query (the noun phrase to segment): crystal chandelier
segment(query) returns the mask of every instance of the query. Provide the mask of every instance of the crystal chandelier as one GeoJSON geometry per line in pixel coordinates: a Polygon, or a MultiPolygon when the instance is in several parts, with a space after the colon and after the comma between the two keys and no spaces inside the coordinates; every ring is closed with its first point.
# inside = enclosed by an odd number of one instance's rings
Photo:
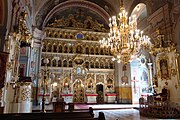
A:
{"type": "Polygon", "coordinates": [[[132,60],[132,59],[137,57],[141,48],[144,47],[148,47],[150,43],[150,39],[148,36],[144,35],[143,36],[143,31],[141,31],[138,29],[137,28],[137,21],[136,16],[130,17],[129,16],[129,20],[127,16],[128,14],[125,10],[123,6],[123,1],[121,1],[120,13],[119,13],[117,17],[115,16],[109,19],[110,24],[109,22],[110,31],[107,39],[105,38],[99,41],[101,47],[110,48],[111,51],[113,55],[114,56],[112,60],[117,60],[118,63],[122,62],[121,61],[125,64],[126,64],[132,60]]]}

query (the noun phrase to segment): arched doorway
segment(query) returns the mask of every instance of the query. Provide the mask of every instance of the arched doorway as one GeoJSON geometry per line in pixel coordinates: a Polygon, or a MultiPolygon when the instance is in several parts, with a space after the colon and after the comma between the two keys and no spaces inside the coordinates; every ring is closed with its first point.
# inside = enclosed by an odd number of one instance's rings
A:
{"type": "MultiPolygon", "coordinates": [[[[140,98],[142,94],[143,95],[151,94],[152,92],[152,76],[150,74],[150,67],[148,63],[151,62],[151,57],[148,51],[142,49],[139,53],[139,57],[133,60],[132,61],[130,65],[131,69],[131,79],[132,97],[132,103],[138,103],[140,98]]],[[[131,17],[136,16],[137,20],[138,28],[140,28],[142,30],[146,29],[146,27],[147,27],[145,23],[147,23],[147,19],[146,19],[148,14],[147,11],[147,6],[143,3],[138,3],[134,8],[131,13],[131,17]],[[143,24],[144,26],[141,25],[143,24]]]]}
{"type": "Polygon", "coordinates": [[[84,101],[84,85],[82,84],[82,80],[80,79],[76,79],[73,85],[73,93],[74,91],[73,98],[73,102],[78,103],[83,103],[84,101]]]}
{"type": "Polygon", "coordinates": [[[98,94],[97,99],[97,103],[104,103],[104,85],[102,83],[98,83],[96,86],[96,93],[98,94]]]}

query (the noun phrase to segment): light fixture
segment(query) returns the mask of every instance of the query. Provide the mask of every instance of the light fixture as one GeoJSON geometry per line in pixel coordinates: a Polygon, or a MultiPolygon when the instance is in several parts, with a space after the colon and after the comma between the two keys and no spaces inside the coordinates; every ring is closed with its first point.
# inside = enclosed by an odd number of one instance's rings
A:
{"type": "Polygon", "coordinates": [[[101,47],[110,48],[111,51],[113,56],[114,56],[112,60],[116,60],[118,63],[122,62],[125,64],[127,64],[131,60],[137,57],[141,48],[145,46],[145,47],[149,46],[150,42],[150,38],[148,36],[144,35],[143,36],[143,31],[141,31],[138,29],[137,28],[137,23],[136,16],[129,17],[129,20],[127,16],[128,14],[125,10],[123,6],[123,1],[121,1],[120,12],[117,17],[115,16],[109,19],[110,24],[109,22],[110,31],[107,39],[105,38],[99,41],[101,47]]]}
{"type": "Polygon", "coordinates": [[[42,84],[43,93],[42,100],[42,108],[41,112],[45,113],[46,112],[45,108],[45,104],[46,98],[45,99],[46,89],[47,85],[48,86],[47,82],[50,78],[53,79],[55,78],[55,75],[53,73],[49,72],[48,67],[49,62],[50,62],[48,58],[45,58],[43,62],[45,65],[44,69],[40,69],[42,70],[38,73],[38,78],[41,78],[42,81],[43,79],[42,84]]]}

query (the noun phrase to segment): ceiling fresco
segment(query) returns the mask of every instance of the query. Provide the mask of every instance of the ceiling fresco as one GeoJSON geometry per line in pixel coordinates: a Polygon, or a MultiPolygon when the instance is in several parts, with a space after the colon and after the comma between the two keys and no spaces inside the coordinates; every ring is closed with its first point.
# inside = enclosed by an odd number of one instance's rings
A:
{"type": "MultiPolygon", "coordinates": [[[[56,1],[48,0],[44,1],[47,3],[40,3],[43,4],[41,8],[37,8],[35,9],[39,11],[36,11],[35,15],[36,15],[34,23],[39,29],[42,29],[43,25],[43,22],[46,18],[50,11],[56,7],[60,4],[62,4],[69,1],[65,0],[57,0],[59,1],[55,0],[56,1]]],[[[69,2],[73,2],[73,1],[78,3],[79,2],[78,8],[79,6],[80,8],[83,2],[87,4],[88,5],[84,5],[86,6],[90,8],[90,7],[93,8],[97,9],[97,6],[100,10],[101,8],[101,11],[105,11],[110,16],[115,15],[116,12],[115,11],[114,7],[108,2],[106,1],[108,0],[94,0],[82,1],[78,0],[74,0],[69,2]]],[[[71,9],[71,7],[67,8],[70,9],[71,9]]],[[[96,14],[99,12],[97,10],[97,13],[96,14]]],[[[96,12],[96,10],[95,11],[93,12],[96,12]]],[[[53,16],[54,18],[54,15],[53,16]]]]}
{"type": "Polygon", "coordinates": [[[46,26],[57,27],[65,28],[66,27],[83,28],[88,29],[92,29],[96,31],[107,31],[109,29],[108,24],[104,19],[93,11],[86,8],[80,7],[72,7],[70,8],[64,9],[63,11],[57,12],[53,15],[46,25],[46,26]],[[103,29],[94,29],[95,27],[99,27],[98,26],[102,28],[103,29]],[[69,23],[72,22],[74,23],[69,23]]]}
{"type": "MultiPolygon", "coordinates": [[[[130,15],[132,11],[133,11],[137,4],[142,3],[143,3],[146,5],[147,9],[147,14],[149,15],[154,11],[155,11],[160,5],[161,7],[165,0],[36,0],[35,3],[35,16],[34,23],[32,23],[40,29],[42,29],[44,25],[44,20],[46,20],[48,16],[49,13],[60,4],[62,4],[66,2],[75,2],[79,3],[78,7],[81,7],[82,3],[90,3],[84,6],[88,7],[87,8],[91,6],[93,10],[93,8],[95,6],[100,8],[98,9],[104,10],[109,16],[113,16],[118,14],[120,9],[120,3],[123,1],[126,11],[128,11],[129,15],[130,15]],[[94,4],[95,5],[93,7],[92,4],[94,4]]],[[[45,24],[48,22],[47,20],[45,24]]],[[[69,8],[71,8],[70,6],[69,8]]],[[[48,19],[50,19],[49,17],[48,19]]],[[[96,13],[96,10],[95,11],[96,13]]],[[[98,12],[97,13],[98,15],[98,12]]]]}

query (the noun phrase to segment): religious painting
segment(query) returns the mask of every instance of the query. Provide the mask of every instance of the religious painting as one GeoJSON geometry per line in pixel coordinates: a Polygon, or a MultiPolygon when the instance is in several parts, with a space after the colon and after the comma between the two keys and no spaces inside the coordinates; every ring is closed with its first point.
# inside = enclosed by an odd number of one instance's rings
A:
{"type": "Polygon", "coordinates": [[[9,54],[4,52],[0,52],[0,89],[4,87],[5,76],[6,72],[6,64],[8,60],[8,56],[9,54]]]}
{"type": "Polygon", "coordinates": [[[26,68],[26,63],[21,63],[19,67],[19,75],[20,77],[25,76],[26,68]]]}
{"type": "Polygon", "coordinates": [[[168,79],[169,77],[168,65],[168,61],[165,59],[161,59],[159,63],[160,67],[160,72],[162,81],[164,79],[168,79]]]}
{"type": "Polygon", "coordinates": [[[20,47],[20,52],[21,56],[27,56],[27,48],[26,47],[22,47],[21,49],[20,47]]]}
{"type": "Polygon", "coordinates": [[[145,68],[144,70],[143,68],[142,73],[140,78],[141,82],[146,83],[148,83],[148,72],[145,68]]]}

